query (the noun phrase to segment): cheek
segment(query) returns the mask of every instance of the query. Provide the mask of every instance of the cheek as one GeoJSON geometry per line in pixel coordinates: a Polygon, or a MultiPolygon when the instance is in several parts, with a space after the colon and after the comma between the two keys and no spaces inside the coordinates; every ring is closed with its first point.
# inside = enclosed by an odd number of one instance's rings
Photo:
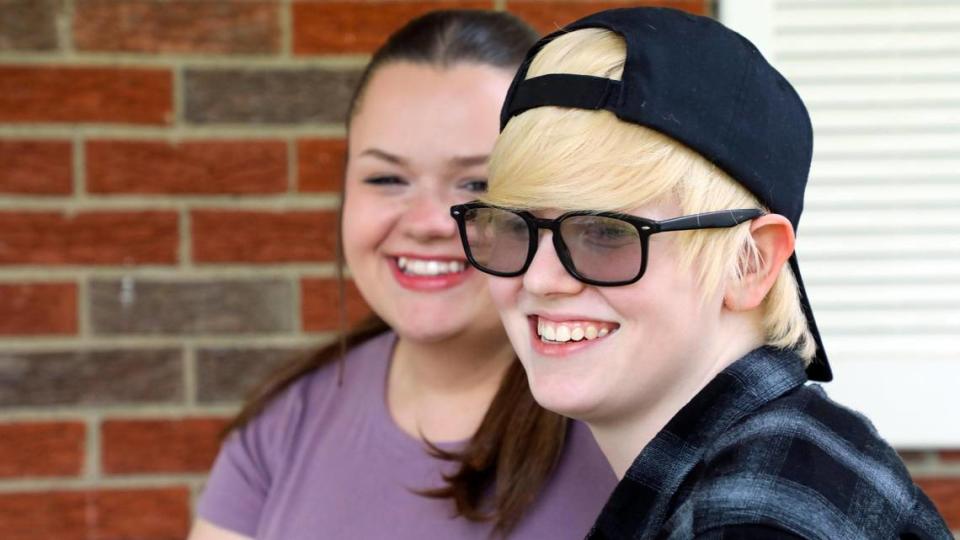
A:
{"type": "Polygon", "coordinates": [[[521,287],[521,278],[506,278],[491,276],[487,275],[488,288],[494,304],[501,314],[505,314],[516,308],[518,295],[521,287]]]}
{"type": "Polygon", "coordinates": [[[375,250],[390,233],[396,220],[395,212],[390,212],[389,206],[376,204],[370,197],[356,196],[348,196],[344,203],[341,225],[344,255],[348,264],[375,250]]]}

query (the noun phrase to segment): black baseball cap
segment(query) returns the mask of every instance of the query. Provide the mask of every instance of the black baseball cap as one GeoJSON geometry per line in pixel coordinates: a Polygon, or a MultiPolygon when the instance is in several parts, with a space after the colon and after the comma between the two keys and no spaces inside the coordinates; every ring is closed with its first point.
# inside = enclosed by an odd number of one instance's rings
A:
{"type": "MultiPolygon", "coordinates": [[[[579,20],[541,39],[528,53],[510,87],[501,114],[501,131],[511,118],[535,107],[552,106],[609,111],[621,120],[651,128],[688,146],[738,181],[773,212],[785,216],[797,231],[803,207],[803,199],[812,157],[813,137],[809,113],[794,88],[768,63],[750,41],[714,20],[667,8],[623,8],[599,12],[579,20]],[[626,58],[621,81],[576,74],[550,74],[526,79],[527,68],[540,49],[558,36],[583,28],[603,28],[619,34],[626,41],[626,58]]],[[[806,371],[811,380],[827,382],[833,377],[794,253],[788,261],[797,281],[802,307],[816,344],[816,355],[806,371]]]]}

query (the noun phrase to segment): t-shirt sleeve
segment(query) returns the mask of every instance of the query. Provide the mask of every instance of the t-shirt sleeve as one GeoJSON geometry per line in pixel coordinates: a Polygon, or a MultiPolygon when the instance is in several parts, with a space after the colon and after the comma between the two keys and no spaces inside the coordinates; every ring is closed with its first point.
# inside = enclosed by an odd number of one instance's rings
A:
{"type": "Polygon", "coordinates": [[[297,408],[290,395],[295,392],[296,385],[273,401],[264,411],[242,428],[231,433],[222,445],[200,498],[197,510],[199,517],[213,524],[246,536],[255,537],[264,507],[273,482],[278,475],[290,434],[288,427],[295,423],[297,408]]]}

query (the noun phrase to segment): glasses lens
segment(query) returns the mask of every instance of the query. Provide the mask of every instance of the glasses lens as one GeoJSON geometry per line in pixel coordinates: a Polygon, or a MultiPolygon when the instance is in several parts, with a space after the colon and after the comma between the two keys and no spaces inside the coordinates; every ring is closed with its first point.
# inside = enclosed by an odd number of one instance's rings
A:
{"type": "Polygon", "coordinates": [[[466,211],[464,215],[467,242],[471,255],[476,263],[485,269],[501,273],[513,273],[521,270],[526,260],[530,239],[530,232],[527,223],[518,215],[512,212],[496,208],[477,208],[466,211]]]}
{"type": "Polygon", "coordinates": [[[626,221],[608,217],[584,215],[568,217],[562,221],[560,229],[562,238],[568,249],[575,269],[581,276],[595,281],[612,283],[632,280],[639,273],[643,263],[643,248],[638,229],[626,221]]]}

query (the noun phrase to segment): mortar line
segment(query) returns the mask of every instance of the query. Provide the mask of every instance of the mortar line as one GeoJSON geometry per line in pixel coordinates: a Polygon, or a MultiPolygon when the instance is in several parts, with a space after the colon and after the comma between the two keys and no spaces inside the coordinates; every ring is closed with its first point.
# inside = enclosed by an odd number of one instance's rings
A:
{"type": "Polygon", "coordinates": [[[73,188],[71,197],[73,201],[83,201],[86,196],[86,186],[87,182],[86,173],[86,164],[85,143],[83,135],[78,133],[72,133],[71,140],[72,145],[71,150],[72,164],[73,188]]]}
{"type": "Polygon", "coordinates": [[[182,356],[182,379],[184,390],[184,403],[187,409],[192,411],[196,409],[197,405],[197,398],[196,359],[196,347],[191,345],[184,348],[182,356]]]}
{"type": "Polygon", "coordinates": [[[178,257],[179,263],[177,269],[178,273],[184,270],[189,270],[193,268],[192,251],[192,222],[190,212],[190,208],[185,204],[180,208],[178,218],[179,238],[178,257]]]}
{"type": "Polygon", "coordinates": [[[89,210],[170,210],[179,211],[188,206],[192,209],[218,209],[222,207],[237,210],[270,211],[301,210],[331,211],[336,210],[340,194],[328,193],[309,194],[283,193],[276,195],[264,195],[242,199],[231,196],[208,196],[196,195],[179,197],[168,195],[158,195],[153,198],[133,195],[127,196],[88,196],[81,194],[71,197],[3,197],[0,201],[0,209],[25,211],[36,210],[44,211],[57,210],[71,212],[89,210]]]}
{"type": "MultiPolygon", "coordinates": [[[[57,20],[59,43],[62,55],[72,59],[75,55],[74,43],[72,34],[73,22],[75,15],[75,0],[64,0],[63,9],[58,15],[58,20],[57,20]]],[[[57,60],[63,62],[62,58],[57,60]]]]}
{"type": "Polygon", "coordinates": [[[78,324],[77,333],[77,338],[82,339],[92,337],[92,326],[90,321],[91,315],[91,306],[89,276],[81,276],[76,280],[77,308],[77,320],[78,324]]]}
{"type": "Polygon", "coordinates": [[[184,86],[185,84],[184,65],[179,62],[171,66],[172,79],[172,111],[173,117],[170,124],[176,126],[180,126],[185,124],[185,91],[184,86]]]}
{"type": "Polygon", "coordinates": [[[189,482],[190,488],[190,508],[192,520],[191,521],[195,520],[197,516],[197,512],[196,512],[200,496],[201,496],[203,487],[206,481],[206,474],[203,479],[197,479],[189,482]]]}
{"type": "Polygon", "coordinates": [[[948,463],[941,462],[929,464],[911,464],[907,466],[910,476],[915,479],[930,479],[941,478],[960,479],[960,463],[948,463]]]}
{"type": "Polygon", "coordinates": [[[288,195],[298,195],[299,185],[299,155],[298,140],[295,136],[290,136],[287,141],[288,145],[287,151],[288,169],[288,195]]]}
{"type": "Polygon", "coordinates": [[[304,332],[303,315],[302,317],[303,304],[302,276],[296,276],[291,280],[293,319],[293,334],[299,336],[305,335],[304,332]]]}
{"type": "Polygon", "coordinates": [[[266,264],[258,266],[236,265],[207,265],[185,269],[175,267],[123,266],[118,265],[90,268],[68,266],[56,268],[31,267],[0,269],[0,282],[42,282],[54,279],[78,279],[82,278],[119,279],[129,276],[139,279],[169,280],[178,282],[213,281],[225,279],[253,281],[267,279],[280,279],[305,275],[312,277],[327,278],[335,277],[335,262],[328,262],[289,264],[266,264]]]}
{"type": "Polygon", "coordinates": [[[242,141],[284,138],[291,136],[306,136],[324,138],[343,138],[346,134],[345,126],[340,123],[283,124],[256,126],[249,123],[220,123],[203,125],[139,126],[93,123],[80,125],[47,123],[0,124],[0,138],[23,138],[28,137],[39,140],[50,139],[56,140],[81,136],[91,138],[178,141],[205,140],[211,138],[242,141]]]}
{"type": "Polygon", "coordinates": [[[109,408],[79,409],[74,405],[64,405],[55,407],[14,409],[0,413],[0,419],[6,422],[33,422],[78,421],[89,422],[94,414],[99,415],[98,421],[103,419],[103,415],[108,414],[112,416],[134,419],[180,419],[203,418],[212,416],[231,417],[237,413],[242,403],[225,401],[202,404],[192,411],[181,404],[175,405],[149,405],[127,404],[117,405],[115,409],[109,408]]]}
{"type": "Polygon", "coordinates": [[[278,7],[279,11],[279,26],[281,43],[280,44],[280,56],[285,59],[289,59],[293,58],[292,52],[293,30],[293,25],[292,2],[289,0],[282,0],[278,7]]]}
{"type": "Polygon", "coordinates": [[[78,52],[73,49],[70,42],[70,50],[64,49],[63,55],[46,52],[6,51],[0,53],[0,63],[11,65],[62,65],[67,58],[71,64],[84,67],[130,68],[137,69],[168,69],[179,63],[188,64],[192,67],[204,69],[229,69],[248,68],[265,70],[278,69],[316,69],[334,71],[346,71],[361,70],[369,61],[371,54],[289,55],[245,55],[213,56],[201,54],[174,54],[120,53],[78,52]]]}
{"type": "Polygon", "coordinates": [[[101,477],[101,455],[102,451],[100,438],[102,432],[101,428],[102,416],[99,412],[91,412],[86,415],[87,419],[86,449],[84,471],[83,478],[90,480],[99,480],[101,477]]]}
{"type": "Polygon", "coordinates": [[[275,347],[314,345],[333,338],[334,332],[302,332],[294,333],[286,332],[282,334],[259,334],[251,335],[223,334],[218,336],[190,337],[175,334],[164,336],[147,336],[113,337],[93,336],[84,338],[32,337],[0,338],[0,347],[8,354],[19,354],[70,351],[74,352],[89,351],[104,351],[138,349],[172,349],[184,346],[209,347],[241,347],[253,349],[275,347]]]}
{"type": "Polygon", "coordinates": [[[146,489],[180,487],[190,488],[190,483],[205,477],[205,474],[180,473],[176,474],[149,475],[145,474],[114,476],[95,479],[64,477],[38,477],[20,478],[13,480],[0,480],[0,493],[27,492],[42,492],[58,490],[115,489],[146,489]]]}

